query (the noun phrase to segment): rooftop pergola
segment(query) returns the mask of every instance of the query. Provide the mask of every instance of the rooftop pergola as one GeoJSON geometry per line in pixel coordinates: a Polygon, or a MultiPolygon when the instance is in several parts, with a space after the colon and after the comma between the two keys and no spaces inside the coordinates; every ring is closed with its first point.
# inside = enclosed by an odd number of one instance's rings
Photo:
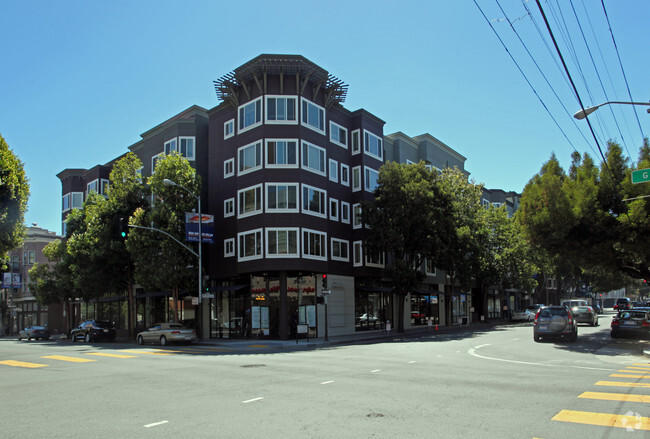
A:
{"type": "Polygon", "coordinates": [[[321,90],[325,92],[325,107],[328,108],[335,103],[343,103],[347,94],[347,85],[320,67],[300,55],[261,55],[214,81],[215,89],[218,99],[230,103],[237,108],[242,100],[242,91],[246,96],[247,100],[251,100],[252,92],[251,88],[256,86],[262,94],[267,94],[267,75],[280,75],[280,93],[283,94],[284,76],[295,78],[297,89],[300,95],[309,96],[313,101],[321,90]]]}

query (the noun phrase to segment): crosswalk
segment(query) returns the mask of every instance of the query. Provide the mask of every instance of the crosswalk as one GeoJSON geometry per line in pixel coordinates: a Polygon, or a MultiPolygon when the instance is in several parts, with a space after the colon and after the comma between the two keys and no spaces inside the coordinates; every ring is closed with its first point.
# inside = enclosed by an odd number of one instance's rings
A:
{"type": "Polygon", "coordinates": [[[619,412],[623,406],[628,410],[623,413],[608,413],[573,410],[562,410],[553,417],[553,421],[601,426],[625,429],[629,431],[650,431],[650,417],[644,417],[639,413],[647,413],[647,408],[641,404],[650,404],[650,394],[632,393],[639,390],[632,389],[650,389],[650,363],[636,363],[609,375],[612,380],[600,380],[593,385],[608,391],[586,391],[577,397],[581,399],[615,402],[619,412]]]}

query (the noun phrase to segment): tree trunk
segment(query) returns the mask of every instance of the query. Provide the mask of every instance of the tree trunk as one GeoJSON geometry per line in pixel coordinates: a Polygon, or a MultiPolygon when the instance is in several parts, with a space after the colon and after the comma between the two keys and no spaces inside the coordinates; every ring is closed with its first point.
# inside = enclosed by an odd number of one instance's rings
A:
{"type": "Polygon", "coordinates": [[[398,305],[398,332],[400,333],[404,333],[404,304],[407,297],[407,295],[401,293],[397,295],[399,304],[398,305]]]}

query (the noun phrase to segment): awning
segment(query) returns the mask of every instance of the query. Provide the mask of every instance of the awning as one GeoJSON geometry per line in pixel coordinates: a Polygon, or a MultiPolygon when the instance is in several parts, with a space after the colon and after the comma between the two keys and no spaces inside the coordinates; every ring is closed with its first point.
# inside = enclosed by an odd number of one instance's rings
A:
{"type": "Polygon", "coordinates": [[[392,288],[375,286],[373,287],[356,287],[356,290],[363,292],[393,292],[392,288]]]}

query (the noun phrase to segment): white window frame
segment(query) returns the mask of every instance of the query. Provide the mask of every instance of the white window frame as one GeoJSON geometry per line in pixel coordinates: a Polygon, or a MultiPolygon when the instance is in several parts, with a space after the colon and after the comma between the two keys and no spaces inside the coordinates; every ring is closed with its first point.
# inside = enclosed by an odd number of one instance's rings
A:
{"type": "Polygon", "coordinates": [[[354,192],[361,191],[362,187],[362,183],[361,166],[356,166],[352,168],[352,173],[351,177],[352,191],[354,192]]]}
{"type": "Polygon", "coordinates": [[[350,258],[350,245],[349,241],[336,238],[331,238],[330,243],[331,248],[330,251],[330,257],[332,260],[345,262],[349,262],[350,258]],[[334,245],[337,242],[340,246],[344,245],[346,249],[347,256],[343,257],[335,254],[334,245]]]}
{"type": "Polygon", "coordinates": [[[238,148],[237,157],[237,175],[239,176],[254,172],[262,168],[263,158],[263,152],[262,150],[263,142],[260,140],[257,141],[238,148]],[[246,155],[245,151],[251,148],[255,149],[259,148],[259,153],[255,150],[256,161],[259,156],[259,163],[252,167],[246,169],[242,169],[243,163],[242,154],[246,155]]]}
{"type": "MultiPolygon", "coordinates": [[[[264,196],[265,200],[265,213],[298,213],[300,210],[300,188],[298,183],[289,183],[275,182],[273,183],[266,183],[264,196]],[[274,208],[270,207],[270,203],[271,199],[268,192],[270,187],[277,187],[279,186],[286,186],[287,188],[292,187],[295,189],[296,198],[295,200],[296,204],[296,208],[274,208]]],[[[279,193],[276,188],[276,206],[277,204],[277,194],[279,193]]],[[[289,201],[288,197],[286,201],[289,201]]]]}
{"type": "Polygon", "coordinates": [[[430,258],[426,258],[425,261],[425,274],[428,276],[435,276],[436,274],[436,268],[433,264],[433,262],[430,258]],[[431,271],[431,269],[430,265],[434,267],[432,269],[434,271],[431,271]]]}
{"type": "Polygon", "coordinates": [[[262,259],[264,254],[264,237],[263,228],[256,229],[250,230],[238,233],[237,238],[238,245],[237,246],[238,261],[247,261],[251,260],[262,259]],[[245,249],[243,245],[242,239],[249,235],[255,235],[255,240],[254,245],[256,249],[253,255],[249,256],[245,256],[245,249]],[[259,242],[257,241],[259,238],[259,242]]]}
{"type": "Polygon", "coordinates": [[[92,191],[94,191],[99,194],[99,179],[95,179],[87,183],[86,194],[87,195],[92,191]]]}
{"type": "Polygon", "coordinates": [[[305,184],[301,184],[301,191],[300,195],[301,201],[301,212],[305,214],[316,216],[322,218],[327,218],[327,201],[328,199],[326,190],[305,184]],[[315,192],[319,192],[321,194],[319,198],[322,202],[322,211],[313,211],[308,208],[308,204],[306,207],[306,203],[310,203],[311,198],[308,196],[311,189],[315,192]],[[307,194],[304,192],[307,191],[307,194]]]}
{"type": "Polygon", "coordinates": [[[235,120],[234,118],[229,120],[224,123],[224,140],[233,137],[235,134],[235,120]]]}
{"type": "MultiPolygon", "coordinates": [[[[238,121],[237,126],[237,134],[245,132],[262,125],[264,119],[263,116],[263,101],[262,96],[257,98],[239,106],[238,108],[237,117],[238,121]],[[255,122],[249,125],[243,126],[242,125],[245,120],[245,115],[246,107],[252,106],[256,106],[259,105],[259,120],[257,120],[257,114],[255,117],[255,122]],[[242,109],[244,111],[242,114],[242,109]],[[243,114],[244,116],[242,119],[243,114]]],[[[255,113],[257,113],[257,109],[254,109],[255,113]]]]}
{"type": "Polygon", "coordinates": [[[327,165],[326,150],[323,148],[309,142],[303,141],[301,143],[301,168],[319,175],[326,176],[327,169],[327,165]],[[312,168],[314,167],[309,166],[310,159],[314,154],[318,154],[319,161],[322,165],[322,169],[312,168]]]}
{"type": "Polygon", "coordinates": [[[351,218],[350,204],[349,202],[341,201],[340,210],[340,216],[341,222],[346,224],[350,224],[351,218]]]}
{"type": "Polygon", "coordinates": [[[338,221],[339,219],[339,200],[333,198],[329,198],[329,206],[328,204],[329,212],[329,219],[334,221],[338,221]]]}
{"type": "Polygon", "coordinates": [[[363,241],[354,241],[353,244],[353,265],[354,267],[363,266],[363,241]]]}
{"type": "Polygon", "coordinates": [[[381,268],[385,268],[385,256],[384,252],[380,252],[379,256],[378,254],[379,261],[374,261],[370,259],[370,255],[366,254],[365,259],[365,265],[369,267],[381,268]]]}
{"type": "Polygon", "coordinates": [[[233,197],[224,200],[224,218],[235,216],[236,209],[235,208],[235,198],[233,197]]]}
{"type": "Polygon", "coordinates": [[[379,177],[379,173],[376,169],[366,166],[364,166],[364,190],[368,192],[373,193],[377,186],[377,181],[379,177]],[[375,180],[374,178],[375,183],[374,184],[375,188],[370,187],[371,175],[369,174],[372,174],[376,176],[375,180]]]}
{"type": "Polygon", "coordinates": [[[383,139],[367,130],[364,130],[363,142],[364,144],[364,153],[369,156],[377,159],[378,160],[383,161],[383,139]],[[379,151],[378,150],[378,155],[373,152],[369,151],[369,145],[371,137],[375,139],[377,143],[379,151]]]}
{"type": "Polygon", "coordinates": [[[339,163],[336,160],[332,159],[327,160],[329,164],[328,168],[329,180],[338,183],[338,167],[339,163]]]}
{"type": "MultiPolygon", "coordinates": [[[[268,139],[265,139],[265,145],[264,149],[265,159],[265,166],[268,168],[298,168],[300,159],[299,150],[298,148],[300,143],[298,139],[287,139],[272,138],[268,139]],[[277,148],[277,142],[285,142],[287,153],[290,147],[290,143],[294,143],[294,149],[295,163],[280,164],[274,163],[270,163],[269,158],[270,154],[269,153],[272,143],[276,143],[275,147],[277,148]]],[[[278,154],[276,149],[275,154],[277,159],[278,154]]]]}
{"type": "Polygon", "coordinates": [[[314,131],[324,135],[326,134],[326,112],[324,108],[305,98],[301,96],[301,116],[300,114],[301,125],[306,127],[314,131]],[[318,126],[311,125],[309,122],[310,108],[313,107],[313,111],[318,111],[320,114],[319,119],[319,123],[322,117],[322,127],[318,126]]]}
{"type": "MultiPolygon", "coordinates": [[[[264,113],[265,111],[265,120],[264,118],[266,124],[285,124],[297,125],[299,116],[298,109],[298,95],[266,95],[265,98],[264,113]],[[269,119],[269,113],[268,109],[269,103],[269,99],[276,99],[276,115],[277,113],[277,100],[281,99],[286,101],[293,100],[294,115],[295,119],[269,119]]],[[[289,108],[289,105],[285,105],[285,108],[289,108]]]]}
{"type": "Polygon", "coordinates": [[[235,175],[235,161],[234,157],[224,161],[224,179],[227,178],[231,177],[235,175]]]}
{"type": "Polygon", "coordinates": [[[66,212],[76,208],[80,208],[83,206],[83,202],[84,196],[83,192],[71,192],[62,196],[62,212],[66,212]],[[81,196],[81,202],[79,206],[75,206],[74,200],[75,196],[81,196]]]}
{"type": "Polygon", "coordinates": [[[165,155],[169,155],[174,151],[178,151],[178,141],[177,137],[174,137],[164,142],[164,148],[163,150],[165,155]]]}
{"type": "Polygon", "coordinates": [[[84,200],[84,196],[83,192],[71,192],[70,195],[71,195],[70,200],[70,208],[73,209],[82,209],[84,200]],[[76,201],[75,198],[79,198],[76,201]],[[77,201],[79,202],[74,202],[77,201]]]}
{"type": "Polygon", "coordinates": [[[237,254],[235,250],[236,246],[235,240],[234,238],[224,239],[224,258],[233,257],[237,254]]]}
{"type": "Polygon", "coordinates": [[[190,161],[195,161],[196,155],[196,142],[194,136],[178,136],[178,150],[181,155],[190,161]],[[187,151],[190,149],[189,145],[191,139],[191,154],[187,151]],[[183,141],[185,141],[185,145],[183,145],[183,141]],[[183,148],[185,148],[185,152],[183,152],[183,148]]]}
{"type": "Polygon", "coordinates": [[[300,228],[266,228],[266,258],[300,258],[300,228]],[[268,236],[272,233],[276,233],[276,237],[278,232],[287,232],[287,246],[288,244],[288,237],[289,233],[295,233],[296,247],[295,253],[271,253],[269,247],[271,240],[268,236]]]}
{"type": "Polygon", "coordinates": [[[321,231],[310,229],[304,228],[301,230],[302,244],[302,258],[309,259],[327,261],[327,246],[328,242],[327,237],[327,233],[321,231]],[[320,255],[315,255],[307,252],[311,250],[310,247],[310,241],[308,236],[305,235],[316,235],[321,237],[320,244],[322,252],[320,255]]]}
{"type": "Polygon", "coordinates": [[[360,153],[361,149],[361,142],[360,129],[356,129],[358,130],[353,130],[351,133],[351,151],[352,155],[355,155],[360,153]]]}
{"type": "Polygon", "coordinates": [[[349,187],[350,185],[350,169],[348,165],[341,163],[340,178],[340,183],[345,186],[349,187]]]}
{"type": "Polygon", "coordinates": [[[165,155],[164,152],[162,152],[151,157],[151,174],[153,175],[155,172],[155,168],[158,161],[159,160],[165,155]]]}
{"type": "Polygon", "coordinates": [[[260,183],[256,185],[245,188],[238,190],[237,197],[237,218],[244,218],[263,213],[263,184],[260,183]],[[254,203],[255,209],[251,211],[242,213],[242,209],[244,209],[246,204],[245,200],[246,196],[249,191],[254,197],[254,203]],[[242,195],[245,197],[242,203],[242,195]]]}
{"type": "Polygon", "coordinates": [[[108,190],[110,186],[110,180],[106,179],[100,179],[100,194],[106,197],[108,196],[108,190]]]}
{"type": "Polygon", "coordinates": [[[363,227],[363,224],[360,217],[361,211],[361,205],[360,203],[356,203],[352,205],[352,221],[353,229],[359,229],[363,227]]]}
{"type": "Polygon", "coordinates": [[[329,124],[330,134],[329,138],[331,142],[346,149],[348,148],[348,129],[332,121],[330,121],[329,124]],[[343,137],[343,141],[340,140],[341,131],[344,131],[343,137]]]}

